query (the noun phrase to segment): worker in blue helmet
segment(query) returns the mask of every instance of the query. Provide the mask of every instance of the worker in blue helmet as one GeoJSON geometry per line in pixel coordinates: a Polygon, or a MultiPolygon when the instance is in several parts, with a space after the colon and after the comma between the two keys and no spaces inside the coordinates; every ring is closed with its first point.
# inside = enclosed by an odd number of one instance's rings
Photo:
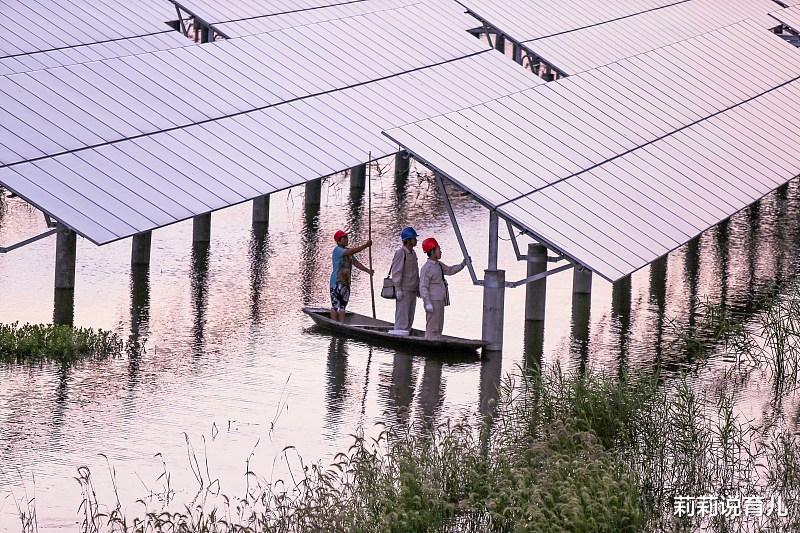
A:
{"type": "Polygon", "coordinates": [[[393,257],[390,274],[395,290],[396,306],[394,334],[402,334],[411,330],[413,324],[416,306],[416,300],[419,295],[419,270],[417,256],[413,248],[417,245],[417,232],[411,227],[405,227],[400,234],[402,246],[397,249],[393,257]]]}

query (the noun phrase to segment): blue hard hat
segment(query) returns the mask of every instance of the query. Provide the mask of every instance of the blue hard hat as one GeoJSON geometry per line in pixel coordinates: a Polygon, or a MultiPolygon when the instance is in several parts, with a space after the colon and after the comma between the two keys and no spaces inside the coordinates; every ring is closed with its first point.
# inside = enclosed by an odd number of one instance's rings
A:
{"type": "Polygon", "coordinates": [[[416,231],[411,227],[407,227],[402,230],[401,235],[401,240],[405,241],[406,240],[414,238],[417,238],[418,235],[416,231]]]}

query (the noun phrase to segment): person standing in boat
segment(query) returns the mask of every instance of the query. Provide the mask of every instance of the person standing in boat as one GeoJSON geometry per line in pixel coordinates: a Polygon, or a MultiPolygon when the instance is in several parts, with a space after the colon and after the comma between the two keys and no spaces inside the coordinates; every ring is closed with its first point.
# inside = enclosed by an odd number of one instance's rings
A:
{"type": "Polygon", "coordinates": [[[372,246],[371,240],[358,247],[348,248],[348,234],[340,229],[333,235],[337,244],[332,253],[332,272],[330,278],[331,309],[330,314],[331,319],[344,322],[350,295],[351,274],[353,266],[373,276],[374,272],[358,261],[354,255],[372,246]]]}
{"type": "Polygon", "coordinates": [[[418,260],[414,248],[417,244],[418,233],[411,227],[405,227],[401,233],[402,246],[395,253],[392,260],[390,276],[395,288],[396,307],[394,329],[396,331],[411,331],[414,319],[416,306],[416,300],[419,295],[419,271],[418,260]]]}
{"type": "Polygon", "coordinates": [[[423,300],[426,312],[426,338],[435,338],[441,336],[444,324],[444,308],[450,305],[448,287],[444,276],[457,274],[467,265],[467,259],[454,266],[448,266],[440,261],[442,254],[438,242],[433,237],[423,240],[422,248],[428,257],[420,272],[420,294],[423,300]]]}

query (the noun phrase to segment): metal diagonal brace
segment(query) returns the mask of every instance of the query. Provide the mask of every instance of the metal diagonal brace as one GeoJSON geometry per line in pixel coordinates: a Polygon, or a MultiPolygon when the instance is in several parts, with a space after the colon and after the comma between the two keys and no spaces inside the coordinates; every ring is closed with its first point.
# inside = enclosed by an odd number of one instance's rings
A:
{"type": "Polygon", "coordinates": [[[506,282],[506,288],[514,288],[543,279],[551,275],[556,274],[574,267],[574,264],[570,263],[570,264],[560,266],[560,267],[533,275],[521,280],[513,282],[506,282]]]}
{"type": "Polygon", "coordinates": [[[16,249],[20,248],[37,241],[50,236],[56,233],[58,229],[53,228],[38,235],[22,241],[7,247],[0,246],[0,253],[7,253],[16,249]]]}
{"type": "MultiPolygon", "coordinates": [[[[524,255],[521,253],[517,239],[517,235],[514,233],[514,229],[510,221],[506,219],[506,222],[509,234],[516,257],[518,261],[530,261],[531,259],[528,255],[524,255]]],[[[547,256],[547,262],[554,263],[559,262],[565,259],[565,257],[561,255],[557,256],[547,256]]]]}
{"type": "Polygon", "coordinates": [[[456,218],[441,176],[438,172],[435,172],[435,179],[439,190],[442,197],[453,227],[460,247],[463,255],[467,263],[467,267],[474,285],[483,286],[484,282],[478,279],[477,277],[468,252],[456,218]]]}

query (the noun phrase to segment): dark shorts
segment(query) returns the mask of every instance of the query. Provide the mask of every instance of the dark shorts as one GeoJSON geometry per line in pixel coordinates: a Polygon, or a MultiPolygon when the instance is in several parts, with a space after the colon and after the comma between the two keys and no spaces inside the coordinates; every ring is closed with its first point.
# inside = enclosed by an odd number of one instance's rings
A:
{"type": "Polygon", "coordinates": [[[335,286],[330,289],[332,308],[335,311],[344,311],[349,302],[350,294],[350,287],[338,281],[335,286]]]}

